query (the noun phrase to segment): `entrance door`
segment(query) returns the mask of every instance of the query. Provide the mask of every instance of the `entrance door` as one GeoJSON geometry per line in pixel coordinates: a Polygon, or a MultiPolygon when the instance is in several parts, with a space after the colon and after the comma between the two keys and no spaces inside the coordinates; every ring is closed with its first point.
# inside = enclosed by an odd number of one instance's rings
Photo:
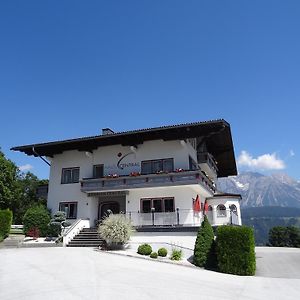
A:
{"type": "Polygon", "coordinates": [[[114,201],[110,201],[106,202],[101,202],[99,205],[98,215],[98,219],[101,220],[105,217],[109,215],[111,213],[116,214],[120,213],[120,205],[118,202],[114,201]]]}

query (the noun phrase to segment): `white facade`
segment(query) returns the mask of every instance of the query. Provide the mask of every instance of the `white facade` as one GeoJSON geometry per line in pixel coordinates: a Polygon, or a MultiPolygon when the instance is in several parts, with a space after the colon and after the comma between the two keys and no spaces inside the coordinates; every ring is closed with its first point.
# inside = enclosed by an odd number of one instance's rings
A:
{"type": "Polygon", "coordinates": [[[207,199],[207,203],[213,208],[208,213],[212,226],[230,223],[230,218],[219,218],[216,211],[218,204],[224,204],[229,211],[226,216],[230,215],[230,204],[236,204],[239,226],[241,223],[239,199],[224,197],[213,198],[215,191],[213,180],[202,173],[200,168],[197,172],[185,172],[180,169],[190,170],[190,159],[197,163],[197,152],[190,142],[181,140],[165,141],[161,140],[145,141],[145,142],[136,146],[124,146],[120,145],[102,146],[90,152],[76,150],[66,151],[49,158],[51,162],[48,198],[48,208],[54,213],[59,210],[64,203],[76,203],[76,219],[88,219],[92,227],[101,216],[101,209],[109,207],[109,203],[117,203],[119,210],[127,214],[136,226],[147,225],[173,225],[200,226],[202,219],[202,212],[194,212],[193,207],[193,200],[198,194],[202,203],[207,199]],[[173,158],[173,167],[175,172],[147,175],[140,175],[142,161],[165,159],[173,158]],[[140,202],[149,199],[162,199],[173,199],[173,211],[163,212],[153,211],[144,214],[140,202]],[[66,168],[75,168],[79,168],[79,183],[62,183],[62,170],[66,168]],[[93,165],[103,165],[104,179],[93,178],[93,165]],[[130,177],[130,173],[136,173],[136,177],[130,177]],[[109,176],[116,177],[110,179],[109,176]]]}

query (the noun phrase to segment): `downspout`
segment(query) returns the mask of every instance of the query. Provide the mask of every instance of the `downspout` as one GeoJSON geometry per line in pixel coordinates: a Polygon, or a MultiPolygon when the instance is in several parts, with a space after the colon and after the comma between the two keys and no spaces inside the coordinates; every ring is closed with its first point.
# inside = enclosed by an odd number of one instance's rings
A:
{"type": "Polygon", "coordinates": [[[32,146],[32,150],[35,155],[39,157],[49,166],[51,166],[51,164],[45,159],[40,155],[37,153],[34,147],[35,146],[32,146]]]}

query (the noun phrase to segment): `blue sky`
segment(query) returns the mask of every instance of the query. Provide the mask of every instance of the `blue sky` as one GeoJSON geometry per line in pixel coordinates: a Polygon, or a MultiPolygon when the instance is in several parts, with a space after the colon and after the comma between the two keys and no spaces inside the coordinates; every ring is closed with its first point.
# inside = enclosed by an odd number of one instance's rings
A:
{"type": "Polygon", "coordinates": [[[1,103],[0,134],[0,145],[5,154],[25,170],[29,169],[41,178],[48,178],[48,168],[40,159],[9,151],[12,146],[99,134],[102,128],[109,127],[116,131],[172,124],[223,118],[231,124],[236,158],[239,163],[239,170],[254,170],[267,173],[274,172],[285,172],[296,179],[300,180],[300,140],[299,136],[300,122],[300,1],[262,1],[222,1],[174,1],[62,1],[0,1],[0,99],[1,103]]]}

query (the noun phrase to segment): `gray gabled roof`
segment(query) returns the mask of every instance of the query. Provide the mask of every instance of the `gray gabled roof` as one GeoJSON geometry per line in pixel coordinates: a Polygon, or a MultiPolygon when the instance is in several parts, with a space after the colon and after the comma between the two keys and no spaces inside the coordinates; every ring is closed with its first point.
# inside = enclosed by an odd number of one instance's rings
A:
{"type": "Polygon", "coordinates": [[[142,144],[144,141],[155,140],[177,140],[191,138],[197,138],[198,141],[205,139],[207,149],[215,158],[218,163],[218,177],[224,177],[237,174],[237,172],[230,126],[224,119],[215,120],[182,124],[143,129],[92,136],[44,143],[40,143],[13,147],[10,150],[23,152],[28,155],[53,157],[55,155],[69,150],[92,151],[99,147],[120,144],[126,146],[142,144]]]}

